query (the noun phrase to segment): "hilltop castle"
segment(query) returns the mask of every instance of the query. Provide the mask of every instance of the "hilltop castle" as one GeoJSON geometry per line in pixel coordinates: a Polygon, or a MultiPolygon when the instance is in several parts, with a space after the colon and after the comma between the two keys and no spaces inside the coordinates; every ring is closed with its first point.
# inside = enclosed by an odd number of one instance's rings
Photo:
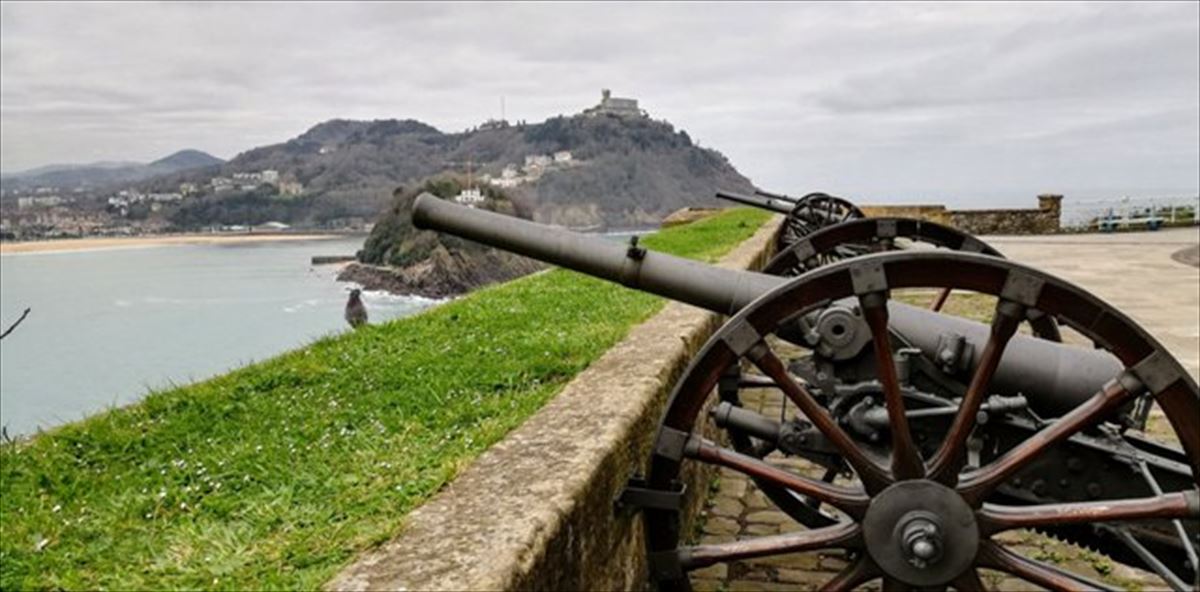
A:
{"type": "Polygon", "coordinates": [[[647,117],[647,113],[638,107],[638,103],[636,99],[612,97],[610,89],[602,89],[600,104],[584,110],[583,114],[591,117],[602,116],[630,117],[643,118],[647,117]]]}

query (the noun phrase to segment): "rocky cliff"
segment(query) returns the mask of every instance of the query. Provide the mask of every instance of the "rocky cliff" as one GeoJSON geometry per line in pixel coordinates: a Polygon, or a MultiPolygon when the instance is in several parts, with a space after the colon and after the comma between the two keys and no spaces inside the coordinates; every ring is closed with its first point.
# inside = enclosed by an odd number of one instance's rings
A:
{"type": "MultiPolygon", "coordinates": [[[[417,230],[410,224],[412,203],[419,194],[428,193],[447,199],[457,195],[464,183],[456,177],[438,177],[410,190],[396,190],[391,208],[378,220],[357,256],[358,262],[350,264],[339,273],[338,280],[358,283],[368,289],[438,298],[460,294],[484,285],[506,281],[534,272],[544,267],[539,262],[443,234],[417,230]]],[[[487,200],[478,207],[514,216],[530,217],[513,204],[504,192],[489,187],[483,192],[487,200]]]]}

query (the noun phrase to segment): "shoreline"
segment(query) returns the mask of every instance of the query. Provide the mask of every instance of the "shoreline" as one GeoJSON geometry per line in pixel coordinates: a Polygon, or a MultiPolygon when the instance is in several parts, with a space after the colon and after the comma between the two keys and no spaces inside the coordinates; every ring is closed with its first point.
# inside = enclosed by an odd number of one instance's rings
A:
{"type": "Polygon", "coordinates": [[[325,240],[348,236],[344,234],[332,233],[220,233],[196,233],[192,234],[160,235],[133,237],[101,237],[70,239],[56,239],[40,241],[0,242],[0,255],[32,253],[85,251],[115,248],[139,248],[172,245],[197,244],[230,244],[250,242],[275,242],[305,240],[325,240]]]}

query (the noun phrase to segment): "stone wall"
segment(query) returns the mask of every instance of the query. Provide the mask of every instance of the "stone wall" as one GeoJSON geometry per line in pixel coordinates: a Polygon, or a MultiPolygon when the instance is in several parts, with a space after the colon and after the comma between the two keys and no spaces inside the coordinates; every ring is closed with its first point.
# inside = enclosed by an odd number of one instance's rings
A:
{"type": "Polygon", "coordinates": [[[1011,234],[1046,234],[1059,232],[1062,195],[1044,194],[1038,196],[1039,207],[1035,209],[1007,209],[951,210],[942,205],[892,205],[862,206],[862,210],[868,217],[898,217],[915,218],[951,226],[975,235],[1011,234]]]}
{"type": "Polygon", "coordinates": [[[724,210],[719,208],[701,207],[686,207],[678,210],[672,213],[662,220],[659,227],[666,228],[682,225],[689,224],[696,221],[716,214],[724,210]]]}
{"type": "MultiPolygon", "coordinates": [[[[720,316],[680,303],[670,303],[574,379],[552,401],[473,462],[450,486],[407,516],[402,534],[352,563],[324,587],[331,590],[634,590],[648,587],[643,526],[640,514],[614,506],[630,475],[644,472],[659,420],[672,387],[696,351],[719,326],[720,316]]],[[[741,269],[761,267],[769,256],[781,220],[778,216],[722,260],[721,265],[741,269]]],[[[711,472],[692,471],[687,478],[690,497],[684,525],[701,509],[711,472]]]]}

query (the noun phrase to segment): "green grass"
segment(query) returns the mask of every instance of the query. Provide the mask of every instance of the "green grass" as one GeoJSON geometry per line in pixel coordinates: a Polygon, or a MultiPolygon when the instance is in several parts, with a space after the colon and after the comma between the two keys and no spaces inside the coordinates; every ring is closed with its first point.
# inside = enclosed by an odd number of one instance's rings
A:
{"type": "MultiPolygon", "coordinates": [[[[316,341],[309,346],[195,385],[151,394],[140,403],[58,428],[31,440],[0,447],[0,589],[159,589],[168,588],[317,589],[358,553],[392,537],[401,529],[404,515],[439,490],[481,452],[527,418],[638,323],[659,310],[664,300],[558,269],[488,289],[411,318],[316,341]]],[[[700,222],[664,231],[643,241],[650,248],[713,261],[752,234],[768,217],[754,210],[734,210],[700,222]]]]}

